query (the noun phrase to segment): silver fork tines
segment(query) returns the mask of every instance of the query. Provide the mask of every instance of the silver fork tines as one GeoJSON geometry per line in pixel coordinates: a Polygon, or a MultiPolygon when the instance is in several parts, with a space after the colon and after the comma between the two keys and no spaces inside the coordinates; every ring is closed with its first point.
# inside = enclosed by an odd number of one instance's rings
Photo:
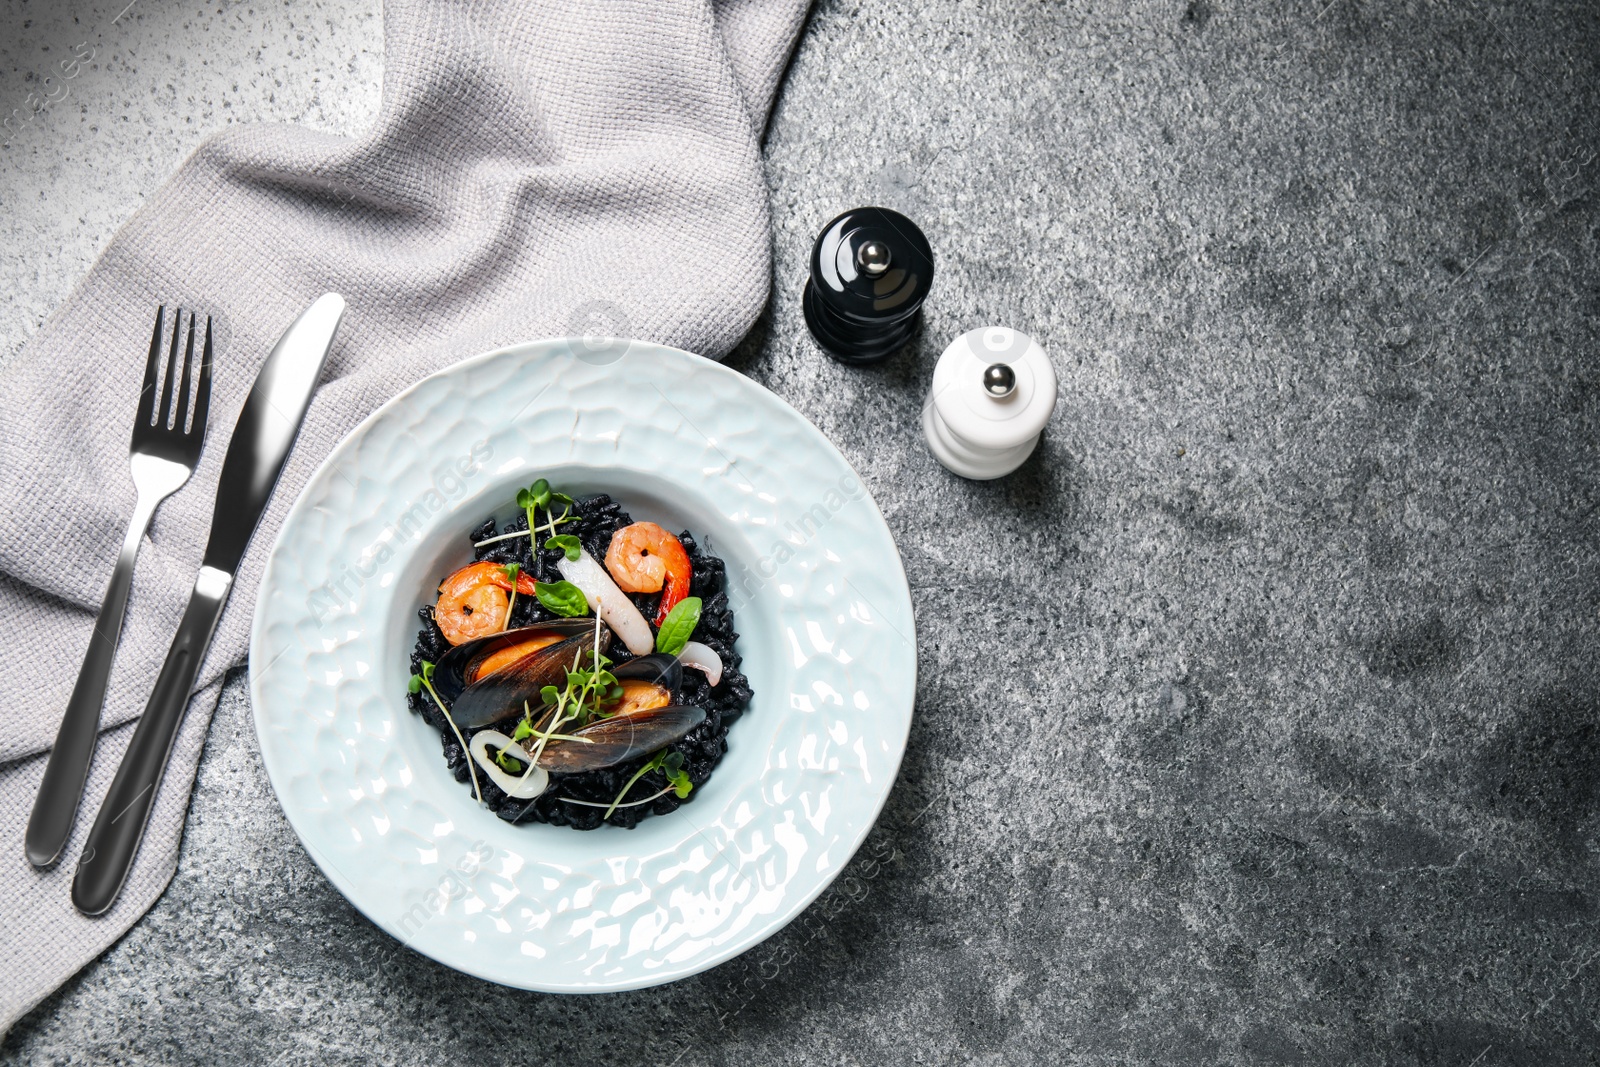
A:
{"type": "Polygon", "coordinates": [[[101,710],[125,612],[135,560],[146,528],[158,504],[186,482],[200,458],[208,414],[213,350],[211,320],[207,319],[199,366],[191,390],[197,316],[191,312],[185,331],[182,310],[177,308],[168,344],[164,305],[158,311],[130,444],[130,470],[138,495],[128,529],[41,783],[27,831],[26,852],[33,865],[44,868],[56,862],[72,829],[96,743],[101,710]],[[180,334],[184,335],[181,373],[178,369],[180,334]]]}
{"type": "Polygon", "coordinates": [[[162,351],[165,337],[165,307],[158,308],[131,444],[132,452],[151,452],[174,462],[185,463],[192,468],[198,456],[208,411],[213,349],[211,318],[207,317],[200,365],[192,394],[190,389],[197,318],[192,312],[185,332],[181,307],[176,312],[162,381],[162,351]],[[177,364],[180,334],[185,334],[182,368],[175,399],[174,377],[177,364]],[[159,409],[156,404],[158,379],[162,382],[159,409]]]}

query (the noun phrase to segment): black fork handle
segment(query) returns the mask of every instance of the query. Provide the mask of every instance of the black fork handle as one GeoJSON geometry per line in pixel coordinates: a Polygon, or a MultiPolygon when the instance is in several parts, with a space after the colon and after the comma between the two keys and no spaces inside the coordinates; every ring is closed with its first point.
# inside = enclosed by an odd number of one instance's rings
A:
{"type": "Polygon", "coordinates": [[[138,852],[200,666],[228,596],[232,576],[215,568],[203,567],[150,698],[92,828],[77,867],[72,888],[73,903],[83,914],[100,915],[111,907],[119,895],[138,852]]]}

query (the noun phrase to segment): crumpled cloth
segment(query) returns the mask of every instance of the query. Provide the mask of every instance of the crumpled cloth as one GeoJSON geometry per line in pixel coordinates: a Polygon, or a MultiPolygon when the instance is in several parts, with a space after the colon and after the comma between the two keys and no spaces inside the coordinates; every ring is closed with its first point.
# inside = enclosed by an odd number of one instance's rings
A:
{"type": "Polygon", "coordinates": [[[0,373],[0,611],[8,647],[0,662],[0,938],[0,1032],[125,933],[172,879],[193,779],[225,671],[242,663],[264,559],[286,511],[318,463],[364,416],[417,379],[477,352],[538,337],[602,333],[646,339],[720,358],[745,335],[770,292],[770,221],[759,147],[767,116],[807,7],[805,0],[622,0],[462,4],[431,0],[393,0],[385,5],[385,71],[380,114],[369,133],[348,139],[275,124],[234,129],[208,140],[119,232],[74,294],[0,373]],[[344,294],[349,306],[316,398],[244,563],[201,674],[137,861],[114,909],[93,920],[74,911],[68,893],[77,857],[159,669],[200,562],[222,459],[240,407],[267,352],[300,311],[326,290],[344,294]],[[22,845],[30,808],[135,499],[126,452],[157,305],[214,315],[217,343],[210,426],[202,459],[191,481],[160,508],[140,556],[87,794],[62,862],[44,874],[27,864],[22,845]]]}

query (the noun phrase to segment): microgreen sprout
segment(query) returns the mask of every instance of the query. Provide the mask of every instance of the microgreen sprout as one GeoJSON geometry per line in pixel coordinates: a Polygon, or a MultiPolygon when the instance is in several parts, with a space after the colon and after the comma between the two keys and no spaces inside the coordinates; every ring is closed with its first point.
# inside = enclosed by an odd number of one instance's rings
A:
{"type": "Polygon", "coordinates": [[[582,554],[582,546],[578,536],[567,534],[553,536],[547,539],[544,544],[544,548],[553,550],[558,549],[562,551],[569,562],[576,562],[582,554]]]}
{"type": "Polygon", "coordinates": [[[442,712],[460,744],[469,770],[476,798],[481,804],[483,800],[475,769],[475,764],[465,738],[454,721],[449,709],[439,696],[432,682],[436,664],[423,660],[421,673],[411,675],[408,684],[408,693],[415,694],[425,689],[442,712]]]}
{"type": "Polygon", "coordinates": [[[546,506],[546,514],[548,522],[537,528],[541,530],[546,530],[553,535],[559,525],[578,520],[571,513],[575,500],[566,494],[551,492],[548,503],[561,505],[563,509],[561,516],[556,516],[550,507],[546,506]]]}
{"type": "Polygon", "coordinates": [[[531,529],[534,524],[533,512],[535,508],[548,505],[551,491],[547,480],[542,478],[535,481],[531,486],[526,489],[519,490],[516,500],[518,506],[524,508],[528,514],[531,529]]]}
{"type": "Polygon", "coordinates": [[[528,529],[490,537],[476,543],[475,547],[522,536],[530,536],[530,544],[537,545],[540,531],[545,530],[554,536],[558,527],[566,523],[578,521],[571,513],[575,500],[566,494],[553,491],[546,479],[540,478],[529,487],[519,490],[516,496],[516,505],[524,510],[528,529]],[[537,514],[542,508],[548,520],[544,523],[538,522],[537,514]],[[559,517],[553,510],[553,505],[560,505],[563,509],[559,517]]]}
{"type": "Polygon", "coordinates": [[[686,798],[694,787],[684,766],[684,757],[680,752],[663,749],[647,762],[630,778],[605,812],[603,819],[607,819],[621,806],[631,807],[650,802],[672,791],[680,799],[686,798]],[[622,803],[627,794],[638,781],[651,771],[660,771],[667,780],[667,787],[647,799],[625,805],[622,803]]]}
{"type": "Polygon", "coordinates": [[[512,613],[516,602],[518,577],[521,569],[519,564],[512,562],[504,566],[503,570],[510,584],[510,594],[508,600],[508,605],[502,630],[509,630],[511,626],[512,613]]]}
{"type": "Polygon", "coordinates": [[[592,739],[571,734],[555,733],[555,728],[562,720],[554,720],[542,731],[532,726],[532,714],[529,702],[524,701],[525,714],[514,733],[514,740],[520,744],[521,739],[530,737],[539,739],[541,743],[553,740],[565,740],[588,744],[594,743],[592,739]]]}

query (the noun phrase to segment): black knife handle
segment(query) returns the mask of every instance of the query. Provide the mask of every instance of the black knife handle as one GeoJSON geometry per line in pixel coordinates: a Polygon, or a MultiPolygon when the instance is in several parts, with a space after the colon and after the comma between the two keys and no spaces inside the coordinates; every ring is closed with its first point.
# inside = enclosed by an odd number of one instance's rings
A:
{"type": "Polygon", "coordinates": [[[137,854],[201,663],[231,588],[231,574],[203,566],[152,693],[88,837],[74,877],[71,900],[85,914],[98,915],[109,909],[118,897],[137,854]]]}

